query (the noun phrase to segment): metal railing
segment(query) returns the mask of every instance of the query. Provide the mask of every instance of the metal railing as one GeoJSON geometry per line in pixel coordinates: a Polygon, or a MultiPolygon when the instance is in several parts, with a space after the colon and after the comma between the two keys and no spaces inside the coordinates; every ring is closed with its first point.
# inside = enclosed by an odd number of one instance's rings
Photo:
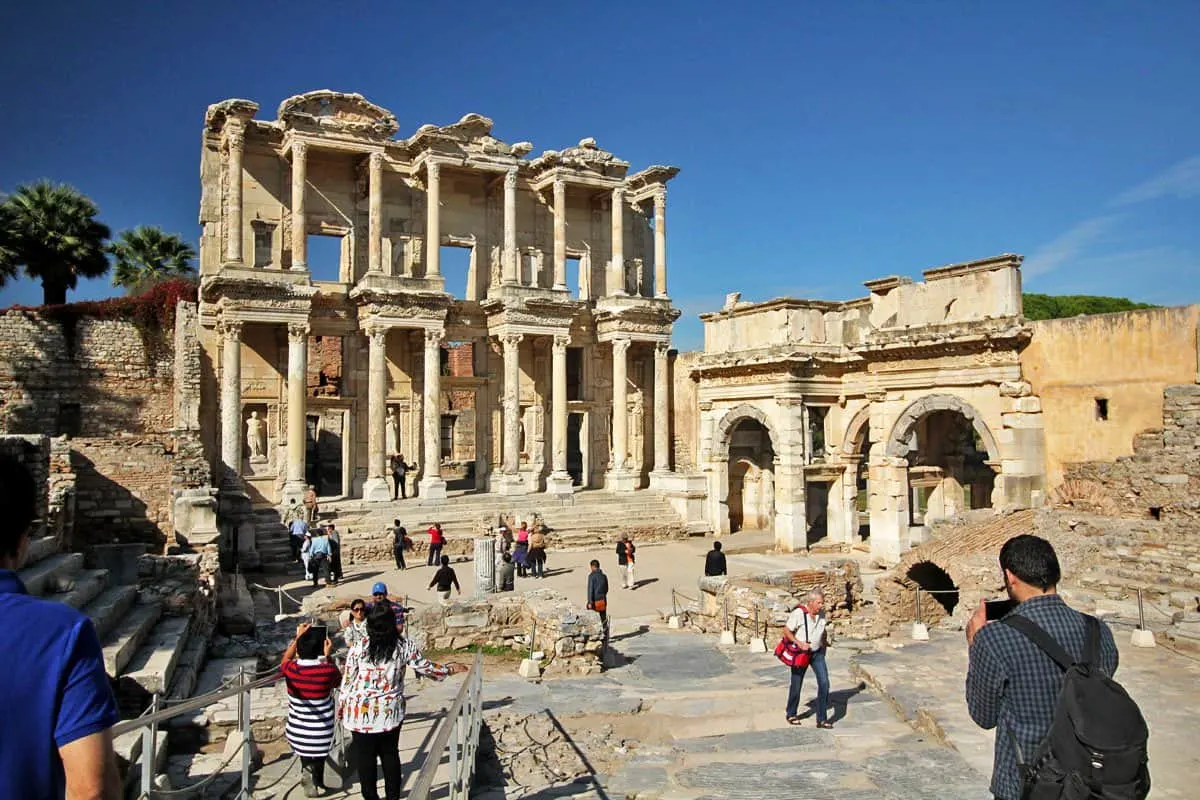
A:
{"type": "Polygon", "coordinates": [[[445,750],[449,756],[449,799],[468,798],[474,771],[482,718],[482,654],[478,653],[454,701],[438,724],[427,758],[418,774],[408,797],[414,800],[428,800],[445,750]]]}
{"type": "MultiPolygon", "coordinates": [[[[269,785],[253,785],[252,766],[254,743],[251,727],[251,691],[269,686],[283,679],[276,666],[254,680],[252,674],[243,670],[220,689],[161,708],[161,695],[154,695],[149,710],[141,716],[118,723],[112,730],[113,738],[141,729],[142,741],[141,752],[137,762],[140,769],[138,800],[165,800],[169,798],[202,797],[210,784],[225,773],[225,769],[240,755],[240,788],[236,800],[251,800],[254,791],[262,790],[281,782],[291,771],[296,760],[295,755],[269,785]],[[236,695],[238,707],[236,734],[241,745],[232,751],[219,766],[199,782],[173,790],[155,789],[158,725],[175,717],[193,713],[236,695]]],[[[449,787],[451,799],[468,797],[474,770],[482,719],[482,655],[478,653],[453,703],[439,722],[425,761],[408,796],[414,800],[428,800],[444,752],[448,751],[450,768],[449,787]]],[[[344,753],[342,725],[336,725],[337,741],[330,754],[344,753]]],[[[335,764],[339,772],[345,772],[346,764],[335,764]]]]}

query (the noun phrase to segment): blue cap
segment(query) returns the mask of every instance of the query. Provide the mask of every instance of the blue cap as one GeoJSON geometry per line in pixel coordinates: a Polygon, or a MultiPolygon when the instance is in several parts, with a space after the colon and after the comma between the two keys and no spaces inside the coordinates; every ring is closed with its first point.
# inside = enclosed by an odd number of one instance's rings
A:
{"type": "Polygon", "coordinates": [[[378,582],[374,584],[372,590],[372,594],[381,594],[388,595],[388,590],[386,584],[382,582],[378,582]]]}

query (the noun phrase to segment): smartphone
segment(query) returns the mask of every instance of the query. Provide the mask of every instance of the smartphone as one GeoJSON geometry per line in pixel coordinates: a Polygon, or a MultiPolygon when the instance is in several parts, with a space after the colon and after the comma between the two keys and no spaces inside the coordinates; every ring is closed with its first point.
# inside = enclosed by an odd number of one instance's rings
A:
{"type": "Polygon", "coordinates": [[[321,640],[328,639],[328,629],[326,625],[312,625],[309,629],[309,635],[317,637],[321,640]]]}
{"type": "Polygon", "coordinates": [[[1015,608],[1017,604],[1014,600],[1007,598],[1001,599],[985,601],[986,617],[987,620],[999,620],[1015,608]]]}

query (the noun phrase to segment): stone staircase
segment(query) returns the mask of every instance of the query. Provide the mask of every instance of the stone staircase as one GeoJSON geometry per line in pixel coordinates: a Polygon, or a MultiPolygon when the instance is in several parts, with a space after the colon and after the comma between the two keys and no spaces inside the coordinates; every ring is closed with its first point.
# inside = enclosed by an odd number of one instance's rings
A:
{"type": "MultiPolygon", "coordinates": [[[[649,490],[620,495],[593,489],[562,496],[539,494],[509,497],[492,494],[464,494],[441,501],[406,500],[383,503],[368,503],[358,500],[322,504],[322,520],[335,520],[341,533],[344,563],[361,563],[392,560],[391,545],[384,533],[396,518],[407,528],[417,547],[413,558],[423,558],[429,538],[422,535],[434,522],[440,522],[448,535],[447,554],[471,553],[471,539],[503,519],[516,522],[540,520],[546,527],[549,547],[558,550],[581,550],[616,542],[625,531],[641,542],[688,537],[687,525],[665,497],[649,490]]],[[[284,569],[291,563],[287,532],[274,508],[256,510],[256,543],[265,569],[284,569]]]]}
{"type": "MultiPolygon", "coordinates": [[[[73,606],[90,618],[101,641],[106,672],[115,682],[122,717],[133,717],[143,712],[153,694],[159,694],[168,702],[184,699],[192,694],[207,651],[207,635],[193,629],[193,617],[164,615],[163,604],[148,593],[140,593],[137,585],[118,583],[109,569],[86,569],[84,553],[58,553],[57,543],[51,536],[32,542],[25,564],[17,573],[31,595],[73,606]]],[[[113,745],[125,764],[133,765],[126,773],[126,786],[134,786],[138,778],[136,764],[142,749],[141,731],[119,737],[113,745]]],[[[167,734],[160,731],[159,738],[165,744],[167,734]]],[[[158,752],[165,758],[166,750],[163,746],[158,752]]]]}

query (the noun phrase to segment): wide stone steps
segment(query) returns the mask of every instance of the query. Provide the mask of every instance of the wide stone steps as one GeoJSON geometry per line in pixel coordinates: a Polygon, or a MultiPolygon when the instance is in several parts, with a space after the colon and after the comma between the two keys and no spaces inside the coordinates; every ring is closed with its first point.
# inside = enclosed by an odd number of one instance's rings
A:
{"type": "Polygon", "coordinates": [[[161,605],[156,603],[136,605],[131,612],[122,618],[120,622],[104,640],[103,653],[106,671],[111,677],[119,676],[149,635],[161,616],[161,605]]]}
{"type": "Polygon", "coordinates": [[[187,644],[191,620],[187,617],[163,617],[150,633],[145,642],[133,655],[121,676],[122,680],[132,682],[150,694],[166,694],[181,655],[187,644]]]}
{"type": "Polygon", "coordinates": [[[83,568],[84,556],[80,553],[62,553],[48,556],[21,569],[18,574],[30,595],[41,597],[52,594],[69,592],[74,586],[75,576],[83,568]]]}
{"type": "Polygon", "coordinates": [[[61,602],[78,610],[82,610],[108,588],[109,582],[109,571],[105,569],[83,570],[76,575],[71,589],[61,594],[46,595],[45,599],[61,602]]]}
{"type": "Polygon", "coordinates": [[[131,609],[136,601],[138,593],[136,586],[128,585],[109,587],[91,601],[83,610],[92,621],[98,637],[103,641],[131,609]]]}

